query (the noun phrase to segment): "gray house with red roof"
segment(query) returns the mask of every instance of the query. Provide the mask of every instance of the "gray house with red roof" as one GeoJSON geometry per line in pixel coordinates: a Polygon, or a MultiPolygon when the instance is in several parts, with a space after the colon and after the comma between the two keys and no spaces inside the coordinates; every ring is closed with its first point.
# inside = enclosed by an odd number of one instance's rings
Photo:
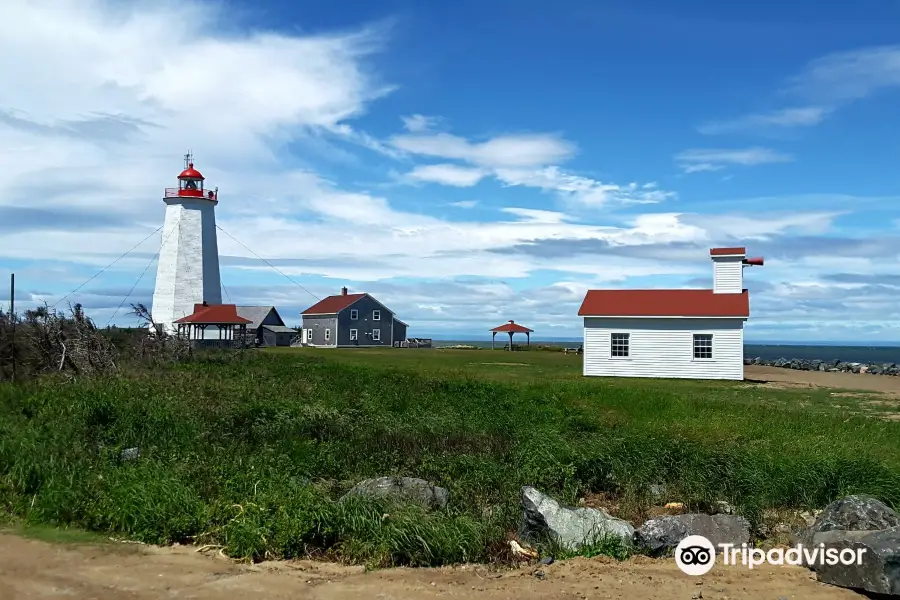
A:
{"type": "Polygon", "coordinates": [[[323,347],[392,347],[407,340],[407,324],[397,319],[394,312],[370,295],[365,293],[351,294],[343,287],[340,295],[328,296],[302,312],[301,344],[306,346],[323,347]]]}

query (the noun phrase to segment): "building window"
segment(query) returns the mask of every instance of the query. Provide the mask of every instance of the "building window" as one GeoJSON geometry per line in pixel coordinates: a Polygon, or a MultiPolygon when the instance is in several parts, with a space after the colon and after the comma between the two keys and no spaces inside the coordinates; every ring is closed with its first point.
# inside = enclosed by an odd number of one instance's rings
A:
{"type": "Polygon", "coordinates": [[[350,329],[350,341],[357,341],[358,339],[358,330],[356,329],[350,329]]]}
{"type": "Polygon", "coordinates": [[[381,313],[380,315],[380,310],[373,310],[372,316],[373,320],[378,321],[380,321],[381,313]]]}
{"type": "Polygon", "coordinates": [[[380,329],[373,329],[372,332],[372,337],[373,341],[380,341],[381,337],[380,336],[380,329]]]}
{"type": "Polygon", "coordinates": [[[326,329],[325,331],[325,335],[324,337],[325,341],[329,341],[331,336],[331,332],[330,329],[326,329]]]}
{"type": "Polygon", "coordinates": [[[629,357],[629,348],[630,334],[626,333],[611,333],[611,357],[629,357]]]}
{"type": "Polygon", "coordinates": [[[350,319],[353,320],[358,320],[358,309],[351,309],[350,314],[350,319]]]}
{"type": "Polygon", "coordinates": [[[694,359],[713,359],[713,334],[693,334],[693,355],[694,359]]]}

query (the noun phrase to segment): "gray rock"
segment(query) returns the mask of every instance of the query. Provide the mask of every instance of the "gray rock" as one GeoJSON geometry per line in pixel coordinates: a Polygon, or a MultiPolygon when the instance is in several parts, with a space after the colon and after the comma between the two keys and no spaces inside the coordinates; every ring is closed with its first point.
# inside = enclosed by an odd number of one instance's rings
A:
{"type": "Polygon", "coordinates": [[[634,539],[635,546],[646,549],[651,556],[661,556],[674,549],[680,541],[691,535],[702,535],[715,545],[730,543],[739,546],[744,543],[750,543],[750,523],[741,516],[721,514],[711,516],[703,514],[685,514],[683,515],[665,516],[647,521],[635,532],[634,539]]]}
{"type": "Polygon", "coordinates": [[[520,533],[521,537],[533,543],[549,537],[568,550],[576,551],[585,545],[605,536],[616,536],[629,546],[635,532],[633,526],[626,521],[611,516],[603,510],[562,506],[554,499],[529,486],[523,486],[521,493],[521,501],[523,512],[523,521],[520,533]]]}
{"type": "Polygon", "coordinates": [[[444,488],[436,486],[422,479],[407,477],[380,477],[372,479],[368,479],[358,483],[341,498],[341,502],[350,497],[361,496],[373,498],[384,498],[396,501],[414,503],[429,509],[446,507],[449,499],[449,492],[444,488]]]}
{"type": "Polygon", "coordinates": [[[832,502],[818,515],[812,526],[801,533],[800,542],[809,547],[815,534],[836,530],[847,531],[871,531],[891,528],[900,525],[900,515],[874,497],[867,495],[851,495],[832,502]]]}
{"type": "Polygon", "coordinates": [[[651,501],[656,502],[660,502],[666,499],[667,493],[667,489],[665,484],[651,484],[648,490],[651,501]]]}
{"type": "Polygon", "coordinates": [[[820,582],[876,594],[900,595],[900,526],[876,531],[845,531],[835,530],[819,533],[813,536],[813,549],[823,543],[826,548],[841,551],[847,549],[856,552],[863,549],[861,565],[826,564],[816,561],[810,566],[820,582]]]}
{"type": "Polygon", "coordinates": [[[735,511],[734,507],[728,502],[723,500],[720,500],[715,502],[714,506],[715,514],[724,514],[729,515],[734,513],[735,511]]]}
{"type": "Polygon", "coordinates": [[[121,451],[121,459],[124,461],[128,461],[137,459],[140,455],[139,448],[135,447],[130,448],[126,448],[121,451]]]}

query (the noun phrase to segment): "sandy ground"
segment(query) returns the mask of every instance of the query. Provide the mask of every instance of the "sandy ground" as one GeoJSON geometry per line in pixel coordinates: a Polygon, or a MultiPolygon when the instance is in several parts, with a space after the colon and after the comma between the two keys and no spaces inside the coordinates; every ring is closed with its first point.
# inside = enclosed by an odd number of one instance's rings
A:
{"type": "Polygon", "coordinates": [[[768,567],[751,571],[741,568],[717,566],[708,574],[697,579],[682,574],[672,561],[636,558],[620,564],[601,559],[575,559],[540,568],[541,577],[534,566],[499,573],[475,566],[434,569],[393,569],[366,573],[360,568],[304,561],[244,565],[219,557],[207,557],[187,547],[163,548],[118,544],[91,545],[53,544],[0,533],[0,597],[5,600],[66,598],[71,600],[156,599],[283,599],[348,600],[362,598],[402,599],[457,598],[513,599],[517,600],[609,598],[636,600],[711,599],[831,600],[864,598],[854,592],[817,583],[811,573],[799,567],[768,567]]]}
{"type": "Polygon", "coordinates": [[[876,392],[889,396],[900,398],[900,377],[892,376],[830,372],[804,371],[766,366],[746,365],[744,369],[745,375],[745,380],[779,384],[785,387],[838,388],[853,390],[862,390],[876,392]]]}

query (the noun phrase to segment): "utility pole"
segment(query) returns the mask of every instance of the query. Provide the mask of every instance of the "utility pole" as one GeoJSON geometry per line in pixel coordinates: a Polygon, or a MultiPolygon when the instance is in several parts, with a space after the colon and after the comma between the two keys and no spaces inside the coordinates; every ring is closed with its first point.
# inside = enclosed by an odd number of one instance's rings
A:
{"type": "Polygon", "coordinates": [[[10,282],[10,303],[9,318],[11,321],[11,347],[12,355],[11,359],[12,369],[12,381],[15,382],[16,378],[16,363],[17,359],[16,344],[16,334],[17,318],[15,314],[15,277],[14,273],[11,273],[10,282]]]}

